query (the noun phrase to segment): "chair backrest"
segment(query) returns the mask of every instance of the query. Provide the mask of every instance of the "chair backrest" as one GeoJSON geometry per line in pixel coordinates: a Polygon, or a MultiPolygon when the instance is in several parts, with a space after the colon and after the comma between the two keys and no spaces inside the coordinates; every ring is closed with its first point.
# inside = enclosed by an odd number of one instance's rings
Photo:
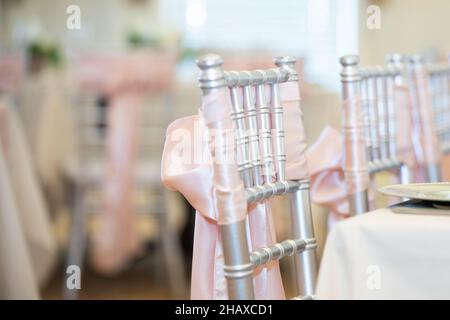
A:
{"type": "Polygon", "coordinates": [[[341,79],[342,83],[344,151],[344,169],[349,198],[350,214],[360,214],[369,211],[368,190],[370,186],[370,180],[376,173],[388,171],[398,174],[401,183],[408,183],[410,179],[410,168],[398,157],[398,147],[397,116],[405,116],[399,113],[399,108],[395,105],[397,100],[395,99],[397,78],[400,74],[400,70],[391,65],[386,67],[360,67],[358,56],[343,56],[340,60],[342,66],[341,79]]]}
{"type": "MultiPolygon", "coordinates": [[[[316,271],[315,242],[309,199],[309,182],[307,174],[301,179],[286,180],[286,155],[285,126],[283,117],[282,86],[293,85],[298,90],[298,76],[295,70],[295,57],[280,57],[275,59],[276,68],[264,70],[224,72],[222,68],[223,60],[219,55],[208,54],[196,61],[200,71],[199,81],[203,94],[203,114],[210,133],[210,138],[214,139],[215,147],[210,149],[214,165],[214,180],[221,190],[228,185],[230,195],[236,197],[240,195],[231,195],[236,185],[230,186],[229,181],[235,179],[241,180],[244,187],[239,190],[246,198],[246,212],[251,205],[285,194],[290,194],[291,203],[292,239],[277,243],[267,248],[258,248],[249,254],[245,216],[230,220],[226,223],[220,223],[225,263],[224,269],[230,299],[250,299],[254,298],[252,275],[255,268],[286,256],[295,255],[297,294],[307,298],[314,297],[316,271]],[[227,146],[221,144],[221,139],[232,123],[232,133],[236,155],[230,166],[219,160],[227,150],[227,146]],[[227,101],[231,106],[231,114],[223,114],[225,106],[218,104],[205,104],[214,92],[224,92],[227,101]],[[220,113],[220,117],[211,115],[220,113]],[[213,129],[217,133],[211,136],[213,129]]],[[[220,209],[225,206],[223,197],[218,196],[219,220],[224,219],[227,212],[220,209]]],[[[297,122],[302,122],[301,115],[297,122]]],[[[296,147],[303,148],[299,143],[296,147]]]]}
{"type": "Polygon", "coordinates": [[[438,63],[427,66],[428,75],[429,77],[430,93],[432,97],[432,103],[436,130],[440,143],[443,154],[450,154],[450,65],[447,63],[438,63]]]}
{"type": "Polygon", "coordinates": [[[415,136],[413,138],[416,145],[416,154],[417,162],[425,168],[428,182],[437,182],[441,181],[441,172],[440,168],[441,152],[438,133],[436,130],[436,125],[433,102],[433,91],[437,90],[434,88],[435,82],[432,87],[430,74],[422,58],[418,55],[408,56],[403,58],[406,69],[406,75],[411,94],[413,132],[415,136]]]}
{"type": "MultiPolygon", "coordinates": [[[[79,140],[78,145],[79,160],[82,167],[91,163],[98,164],[106,161],[108,148],[111,148],[111,140],[120,141],[123,154],[133,153],[136,162],[149,162],[154,163],[155,178],[159,176],[159,156],[162,151],[165,129],[169,122],[173,110],[171,101],[174,82],[174,69],[175,61],[170,55],[166,58],[163,53],[150,53],[141,56],[132,54],[113,56],[97,54],[87,55],[74,62],[76,67],[74,73],[75,81],[80,86],[75,97],[76,114],[79,140]],[[112,132],[111,126],[117,127],[116,131],[112,132]],[[127,147],[131,149],[126,152],[127,147]]],[[[145,175],[151,174],[150,166],[146,166],[145,175]]]]}
{"type": "MultiPolygon", "coordinates": [[[[108,114],[111,110],[110,99],[100,93],[93,94],[89,93],[81,93],[75,98],[77,125],[77,134],[79,134],[79,150],[82,160],[91,161],[89,160],[102,161],[105,156],[105,149],[107,145],[108,124],[108,114]]],[[[162,147],[161,140],[163,140],[165,132],[165,126],[169,124],[171,105],[164,100],[170,99],[170,92],[163,92],[161,99],[156,100],[154,95],[150,98],[147,94],[143,98],[141,111],[139,109],[139,120],[137,134],[139,135],[137,149],[139,159],[148,161],[154,158],[162,152],[162,147]]]]}

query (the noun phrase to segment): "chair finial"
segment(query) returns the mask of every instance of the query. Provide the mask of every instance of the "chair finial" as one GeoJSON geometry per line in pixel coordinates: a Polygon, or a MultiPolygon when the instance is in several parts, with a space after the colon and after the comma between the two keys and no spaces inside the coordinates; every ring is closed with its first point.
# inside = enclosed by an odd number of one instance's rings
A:
{"type": "Polygon", "coordinates": [[[274,59],[274,62],[276,66],[289,72],[289,80],[287,81],[298,81],[298,74],[296,69],[295,66],[297,60],[296,57],[292,56],[279,56],[274,59]]]}
{"type": "Polygon", "coordinates": [[[211,89],[218,88],[226,86],[226,82],[224,72],[222,68],[223,63],[223,59],[219,55],[215,54],[207,54],[197,59],[196,63],[200,70],[200,74],[198,78],[200,87],[204,92],[204,93],[211,89]]]}
{"type": "Polygon", "coordinates": [[[340,60],[341,65],[345,67],[348,66],[354,66],[359,64],[359,57],[356,55],[348,55],[341,57],[340,60]]]}
{"type": "Polygon", "coordinates": [[[361,73],[359,67],[359,57],[356,55],[347,55],[340,58],[340,63],[343,67],[341,73],[340,72],[342,82],[346,82],[359,81],[361,77],[361,73]]]}

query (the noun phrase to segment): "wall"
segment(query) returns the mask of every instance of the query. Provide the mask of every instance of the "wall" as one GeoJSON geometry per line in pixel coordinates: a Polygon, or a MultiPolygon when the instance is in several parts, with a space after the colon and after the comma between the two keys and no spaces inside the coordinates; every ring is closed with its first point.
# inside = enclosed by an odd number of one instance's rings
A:
{"type": "Polygon", "coordinates": [[[435,50],[441,50],[448,51],[450,47],[450,1],[446,0],[380,0],[376,1],[362,0],[360,8],[360,51],[361,59],[364,64],[383,64],[385,54],[395,52],[406,54],[411,53],[422,53],[429,54],[435,50]],[[366,8],[372,4],[378,5],[381,9],[381,30],[368,30],[366,27],[366,8]]]}
{"type": "Polygon", "coordinates": [[[38,34],[56,41],[62,43],[63,47],[70,49],[80,49],[84,47],[95,48],[122,48],[125,44],[127,30],[134,29],[148,31],[156,28],[157,19],[156,0],[46,0],[6,0],[4,7],[9,8],[2,24],[3,43],[18,46],[25,40],[34,37],[38,34]],[[72,4],[77,5],[81,8],[81,30],[69,30],[66,26],[66,20],[69,15],[66,12],[67,7],[72,4]]]}

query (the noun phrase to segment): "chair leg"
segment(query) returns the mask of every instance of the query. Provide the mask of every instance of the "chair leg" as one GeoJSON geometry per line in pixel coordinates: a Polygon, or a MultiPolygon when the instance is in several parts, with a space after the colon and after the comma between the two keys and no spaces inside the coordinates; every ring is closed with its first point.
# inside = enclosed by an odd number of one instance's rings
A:
{"type": "Polygon", "coordinates": [[[441,180],[441,172],[439,164],[429,164],[427,167],[428,182],[433,182],[433,183],[442,181],[441,180]]]}
{"type": "Polygon", "coordinates": [[[369,210],[368,190],[365,190],[349,195],[349,197],[350,215],[358,215],[363,214],[369,211],[369,210]]]}
{"type": "Polygon", "coordinates": [[[253,268],[250,262],[249,250],[247,241],[246,230],[246,219],[235,223],[223,225],[220,226],[220,230],[222,239],[225,263],[224,268],[225,276],[227,280],[228,295],[230,300],[253,300],[254,298],[253,279],[252,281],[253,268]]]}
{"type": "MultiPolygon", "coordinates": [[[[310,239],[314,238],[314,234],[311,210],[309,198],[309,182],[306,181],[298,190],[290,195],[292,232],[295,239],[310,239]]],[[[315,287],[317,272],[317,261],[315,249],[308,249],[298,254],[294,257],[296,273],[297,295],[306,298],[313,298],[315,293],[315,287]]]]}
{"type": "Polygon", "coordinates": [[[412,179],[411,180],[412,174],[410,169],[407,165],[403,164],[400,168],[400,183],[402,184],[406,184],[411,183],[412,179]]]}
{"type": "MultiPolygon", "coordinates": [[[[85,210],[83,191],[78,187],[76,187],[73,206],[74,210],[72,218],[71,228],[68,249],[65,272],[70,265],[76,265],[82,270],[85,253],[86,241],[85,210]]],[[[79,291],[78,289],[70,289],[67,284],[67,274],[65,273],[63,287],[63,298],[66,300],[73,300],[78,299],[79,291]]]]}

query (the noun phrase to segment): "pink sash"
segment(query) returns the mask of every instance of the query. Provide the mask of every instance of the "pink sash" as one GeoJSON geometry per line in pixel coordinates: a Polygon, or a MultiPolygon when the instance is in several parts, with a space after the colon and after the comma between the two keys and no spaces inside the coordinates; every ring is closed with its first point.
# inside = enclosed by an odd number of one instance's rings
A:
{"type": "Polygon", "coordinates": [[[343,123],[342,125],[344,141],[344,169],[346,181],[346,185],[347,193],[350,195],[369,189],[369,177],[367,168],[366,147],[364,137],[364,118],[361,106],[361,102],[359,98],[343,101],[343,123]]]}
{"type": "Polygon", "coordinates": [[[130,258],[140,250],[140,242],[133,208],[134,168],[137,151],[142,103],[142,99],[146,92],[168,90],[173,84],[173,69],[175,64],[172,55],[154,52],[140,51],[125,55],[89,56],[80,61],[79,67],[75,70],[79,84],[83,90],[106,94],[110,103],[108,110],[108,131],[106,156],[107,160],[106,167],[103,199],[104,209],[99,215],[99,231],[93,234],[92,261],[97,269],[105,273],[114,273],[123,269],[128,264],[130,258]]]}
{"type": "Polygon", "coordinates": [[[0,98],[0,146],[3,150],[3,154],[7,154],[7,143],[8,139],[7,136],[8,128],[7,130],[8,116],[8,111],[6,105],[3,104],[3,100],[2,102],[0,98]]]}
{"type": "Polygon", "coordinates": [[[441,160],[441,151],[435,128],[432,110],[432,104],[428,80],[425,69],[421,67],[415,71],[414,78],[416,89],[415,91],[417,104],[416,108],[412,111],[413,117],[413,136],[415,151],[417,162],[422,167],[429,164],[438,164],[441,160]]]}
{"type": "Polygon", "coordinates": [[[4,55],[0,56],[0,92],[16,92],[19,88],[23,80],[24,72],[25,67],[23,59],[18,55],[10,54],[12,55],[4,55]]]}
{"type": "Polygon", "coordinates": [[[412,138],[413,133],[411,109],[411,103],[408,86],[403,85],[395,85],[395,102],[396,114],[397,136],[397,150],[398,160],[405,164],[412,169],[417,166],[417,160],[414,152],[413,137],[412,138]]]}

